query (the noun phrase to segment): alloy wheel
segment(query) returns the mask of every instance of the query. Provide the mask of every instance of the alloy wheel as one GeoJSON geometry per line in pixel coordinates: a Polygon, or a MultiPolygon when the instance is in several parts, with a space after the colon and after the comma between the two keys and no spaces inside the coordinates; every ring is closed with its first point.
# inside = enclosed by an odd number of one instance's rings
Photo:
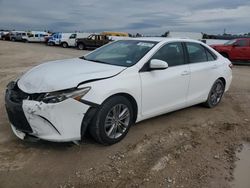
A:
{"type": "Polygon", "coordinates": [[[131,117],[130,112],[127,106],[123,104],[117,104],[109,111],[105,119],[105,123],[104,126],[106,135],[110,138],[114,139],[118,138],[123,135],[123,134],[127,129],[129,125],[130,119],[131,117]]]}
{"type": "Polygon", "coordinates": [[[217,82],[214,86],[211,92],[210,99],[211,103],[213,106],[217,105],[220,101],[224,92],[224,87],[222,83],[221,82],[217,82]]]}

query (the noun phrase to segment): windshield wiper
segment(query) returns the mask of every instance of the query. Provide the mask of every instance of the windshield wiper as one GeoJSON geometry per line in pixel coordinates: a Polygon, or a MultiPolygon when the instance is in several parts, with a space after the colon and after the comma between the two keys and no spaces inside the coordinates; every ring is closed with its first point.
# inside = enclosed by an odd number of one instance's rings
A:
{"type": "Polygon", "coordinates": [[[97,60],[87,59],[83,56],[84,57],[80,57],[80,59],[84,59],[85,60],[99,63],[108,64],[110,63],[108,63],[103,61],[97,60]]]}

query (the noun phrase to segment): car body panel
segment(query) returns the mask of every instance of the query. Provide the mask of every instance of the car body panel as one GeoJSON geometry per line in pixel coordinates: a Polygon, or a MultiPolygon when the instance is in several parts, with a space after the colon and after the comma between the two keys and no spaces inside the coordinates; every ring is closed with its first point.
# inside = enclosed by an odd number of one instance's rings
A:
{"type": "Polygon", "coordinates": [[[190,78],[190,74],[182,74],[185,72],[190,73],[189,65],[182,65],[174,67],[170,67],[164,70],[158,70],[146,72],[140,72],[142,95],[142,116],[150,117],[164,113],[181,108],[186,106],[186,100],[189,83],[190,78]],[[152,100],[152,96],[155,96],[153,97],[158,100],[152,100]]]}
{"type": "Polygon", "coordinates": [[[62,102],[55,104],[48,104],[41,102],[26,100],[23,101],[23,108],[26,117],[33,131],[32,135],[40,138],[45,140],[54,141],[59,141],[61,142],[73,140],[81,140],[81,126],[84,115],[87,111],[89,107],[88,105],[84,104],[73,99],[69,99],[62,102]]]}
{"type": "Polygon", "coordinates": [[[91,62],[78,58],[70,59],[60,61],[54,61],[43,64],[38,66],[34,68],[29,71],[19,79],[18,84],[20,89],[27,93],[37,93],[50,92],[68,89],[72,88],[77,87],[79,83],[90,80],[104,78],[114,76],[126,68],[123,67],[115,66],[99,63],[91,62]]]}

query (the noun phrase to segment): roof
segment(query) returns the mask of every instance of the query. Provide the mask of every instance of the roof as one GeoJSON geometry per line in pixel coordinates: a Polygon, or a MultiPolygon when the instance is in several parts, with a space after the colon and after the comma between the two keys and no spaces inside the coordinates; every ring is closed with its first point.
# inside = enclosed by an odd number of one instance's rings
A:
{"type": "Polygon", "coordinates": [[[140,40],[145,41],[160,42],[164,42],[179,41],[199,42],[201,41],[191,39],[183,38],[175,38],[159,37],[140,37],[138,38],[131,38],[131,40],[140,40]]]}

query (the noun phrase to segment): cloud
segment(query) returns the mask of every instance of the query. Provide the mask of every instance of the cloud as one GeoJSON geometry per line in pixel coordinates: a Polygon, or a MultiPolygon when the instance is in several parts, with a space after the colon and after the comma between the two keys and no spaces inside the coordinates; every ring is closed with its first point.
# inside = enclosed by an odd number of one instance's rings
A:
{"type": "Polygon", "coordinates": [[[40,1],[36,0],[0,0],[0,28],[9,29],[15,28],[17,30],[42,30],[47,29],[57,31],[73,31],[78,30],[96,32],[107,30],[125,31],[133,33],[141,32],[147,34],[160,34],[166,31],[191,31],[200,32],[221,33],[226,28],[228,32],[238,33],[239,32],[250,32],[250,27],[248,19],[250,10],[250,2],[246,0],[231,1],[225,0],[206,0],[202,1],[198,0],[187,1],[179,0],[166,1],[158,0],[129,0],[125,1],[111,0],[104,1],[102,0],[76,0],[72,1],[64,0],[57,1],[47,0],[40,1]]]}

